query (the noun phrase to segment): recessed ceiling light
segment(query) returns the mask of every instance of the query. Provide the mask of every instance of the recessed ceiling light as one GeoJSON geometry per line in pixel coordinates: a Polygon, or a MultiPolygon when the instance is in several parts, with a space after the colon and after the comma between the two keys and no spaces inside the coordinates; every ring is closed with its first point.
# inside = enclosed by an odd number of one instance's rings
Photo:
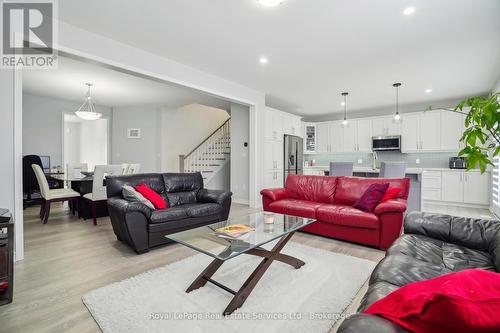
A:
{"type": "Polygon", "coordinates": [[[340,104],[341,106],[345,106],[345,102],[341,102],[340,104]]]}
{"type": "Polygon", "coordinates": [[[261,57],[259,60],[260,63],[264,65],[268,63],[268,59],[265,57],[261,57]]]}
{"type": "Polygon", "coordinates": [[[427,93],[431,93],[432,91],[433,90],[429,88],[424,91],[427,93]]]}
{"type": "Polygon", "coordinates": [[[408,7],[404,9],[403,14],[407,16],[412,15],[415,11],[415,7],[408,7]]]}
{"type": "Polygon", "coordinates": [[[269,7],[274,7],[278,5],[279,5],[285,1],[286,0],[258,0],[260,4],[269,7]]]}

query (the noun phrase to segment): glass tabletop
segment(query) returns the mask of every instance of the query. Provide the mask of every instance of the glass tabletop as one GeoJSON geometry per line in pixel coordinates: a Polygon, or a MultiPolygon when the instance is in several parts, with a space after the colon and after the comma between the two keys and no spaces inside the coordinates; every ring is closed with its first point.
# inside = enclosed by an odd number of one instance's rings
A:
{"type": "Polygon", "coordinates": [[[220,260],[227,260],[235,257],[250,250],[261,246],[276,239],[280,238],[303,227],[315,222],[316,220],[312,219],[266,212],[259,212],[239,217],[235,217],[228,220],[172,234],[166,235],[167,238],[220,260]],[[243,224],[255,229],[239,239],[227,239],[216,235],[216,230],[220,228],[238,224],[243,224]],[[265,223],[264,220],[268,221],[273,223],[265,223]]]}
{"type": "Polygon", "coordinates": [[[82,174],[78,175],[77,174],[73,175],[68,174],[64,173],[66,174],[56,174],[50,175],[50,178],[57,180],[64,181],[91,181],[93,180],[93,176],[92,175],[88,176],[82,174]]]}

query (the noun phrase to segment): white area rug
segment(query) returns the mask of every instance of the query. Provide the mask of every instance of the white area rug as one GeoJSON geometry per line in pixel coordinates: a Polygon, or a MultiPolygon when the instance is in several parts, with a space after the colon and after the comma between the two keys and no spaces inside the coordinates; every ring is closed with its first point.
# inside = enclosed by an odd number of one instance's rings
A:
{"type": "MultiPolygon", "coordinates": [[[[295,269],[288,265],[274,261],[242,307],[225,319],[221,314],[232,298],[231,294],[209,283],[203,287],[188,294],[184,291],[212,260],[207,255],[199,254],[174,263],[92,291],[83,296],[83,301],[101,328],[104,333],[145,332],[178,332],[201,333],[246,332],[257,333],[280,332],[328,332],[351,302],[368,277],[375,266],[374,262],[289,242],[282,252],[296,257],[307,263],[301,269],[295,269]]],[[[213,278],[236,291],[262,259],[253,256],[241,255],[224,263],[213,278]]]]}

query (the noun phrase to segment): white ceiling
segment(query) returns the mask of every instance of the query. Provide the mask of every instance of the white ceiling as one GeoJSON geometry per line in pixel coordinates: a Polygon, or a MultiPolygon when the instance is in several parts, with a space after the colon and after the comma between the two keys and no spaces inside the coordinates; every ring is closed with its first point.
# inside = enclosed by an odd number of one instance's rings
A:
{"type": "Polygon", "coordinates": [[[87,88],[84,83],[88,82],[94,84],[92,91],[96,104],[105,106],[114,107],[134,105],[155,105],[175,108],[194,103],[206,105],[227,110],[229,103],[225,101],[200,93],[188,88],[179,87],[123,73],[91,63],[87,63],[63,57],[59,57],[58,69],[50,70],[31,70],[23,72],[23,90],[28,93],[79,102],[83,103],[87,88]]]}
{"type": "Polygon", "coordinates": [[[263,7],[255,0],[158,0],[140,1],[100,0],[59,0],[61,19],[70,24],[146,50],[234,81],[266,93],[268,105],[304,115],[318,115],[340,111],[341,91],[350,91],[348,109],[357,110],[392,105],[394,100],[393,81],[403,82],[401,93],[402,104],[454,98],[489,91],[500,74],[500,0],[290,0],[274,8],[263,7]],[[408,6],[414,6],[416,10],[410,17],[401,13],[408,6]],[[270,61],[265,67],[258,62],[262,55],[270,61]],[[424,92],[428,87],[434,90],[429,95],[424,92]]]}

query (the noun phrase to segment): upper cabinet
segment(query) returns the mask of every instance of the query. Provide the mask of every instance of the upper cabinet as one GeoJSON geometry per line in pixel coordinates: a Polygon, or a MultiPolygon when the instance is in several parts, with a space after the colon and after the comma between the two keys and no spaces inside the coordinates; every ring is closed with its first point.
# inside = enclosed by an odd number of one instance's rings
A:
{"type": "Polygon", "coordinates": [[[364,152],[372,152],[372,121],[369,119],[361,119],[356,121],[357,127],[356,133],[357,147],[357,151],[364,152]]]}
{"type": "Polygon", "coordinates": [[[383,117],[378,117],[372,119],[373,136],[386,136],[401,135],[401,122],[394,122],[393,116],[385,116],[383,117]]]}
{"type": "Polygon", "coordinates": [[[273,141],[283,141],[283,137],[285,134],[290,135],[302,136],[301,129],[301,117],[278,110],[270,108],[266,108],[265,117],[265,139],[273,141]]]}
{"type": "Polygon", "coordinates": [[[285,115],[284,118],[284,134],[293,135],[302,137],[301,130],[301,122],[300,117],[292,115],[285,115]]]}
{"type": "Polygon", "coordinates": [[[437,151],[441,150],[441,136],[442,132],[441,125],[441,115],[440,111],[427,111],[429,112],[417,113],[411,113],[402,115],[401,125],[402,131],[401,133],[402,137],[402,152],[429,151],[437,151]]]}
{"type": "Polygon", "coordinates": [[[371,152],[371,144],[372,122],[370,119],[361,119],[359,120],[350,120],[347,125],[343,125],[342,121],[316,123],[316,153],[359,152],[371,152]]]}
{"type": "Polygon", "coordinates": [[[457,151],[463,148],[463,144],[460,142],[463,132],[465,128],[464,121],[465,123],[465,115],[449,111],[441,111],[441,129],[440,133],[441,145],[441,150],[457,151]]]}
{"type": "Polygon", "coordinates": [[[315,153],[317,149],[317,129],[316,124],[306,123],[304,123],[304,152],[307,153],[315,153]]]}

